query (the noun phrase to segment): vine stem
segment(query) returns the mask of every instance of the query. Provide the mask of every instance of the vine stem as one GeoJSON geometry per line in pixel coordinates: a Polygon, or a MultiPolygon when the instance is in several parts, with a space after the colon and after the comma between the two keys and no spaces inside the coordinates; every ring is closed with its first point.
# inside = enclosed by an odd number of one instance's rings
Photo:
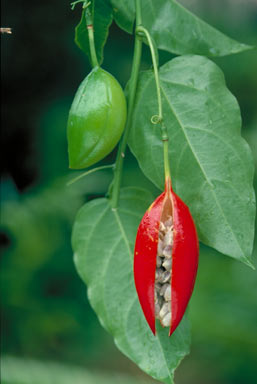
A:
{"type": "MultiPolygon", "coordinates": [[[[158,69],[157,59],[152,39],[147,29],[142,26],[138,26],[136,29],[136,33],[140,36],[142,35],[140,34],[144,34],[148,42],[150,49],[153,66],[156,85],[157,96],[158,102],[158,114],[156,123],[157,122],[161,122],[163,118],[162,113],[162,107],[161,94],[159,78],[158,69]]],[[[154,115],[152,119],[155,117],[154,115]]]]}
{"type": "Polygon", "coordinates": [[[152,116],[151,121],[154,125],[155,124],[161,123],[161,129],[163,145],[164,164],[164,168],[165,178],[171,180],[169,163],[168,144],[168,136],[167,129],[163,121],[163,112],[162,105],[161,92],[159,76],[157,60],[156,53],[154,47],[153,41],[151,36],[147,29],[139,25],[136,29],[136,33],[140,35],[143,34],[146,38],[148,42],[150,49],[152,60],[154,70],[154,74],[156,86],[158,105],[158,115],[152,116]]]}
{"type": "Polygon", "coordinates": [[[106,165],[100,166],[96,168],[91,169],[79,175],[68,182],[67,183],[66,185],[69,186],[76,182],[82,178],[97,171],[98,171],[106,169],[112,169],[114,168],[114,164],[110,164],[112,165],[106,165]]]}
{"type": "MultiPolygon", "coordinates": [[[[111,203],[112,209],[117,210],[118,205],[122,175],[123,166],[127,142],[132,119],[133,110],[135,98],[139,72],[141,60],[142,43],[136,33],[135,38],[134,53],[133,58],[131,75],[129,83],[128,104],[128,113],[127,120],[124,133],[121,141],[119,146],[116,160],[114,174],[114,178],[112,186],[111,203]]],[[[135,0],[136,10],[136,28],[140,26],[142,22],[141,13],[141,9],[140,0],[135,0]]]]}

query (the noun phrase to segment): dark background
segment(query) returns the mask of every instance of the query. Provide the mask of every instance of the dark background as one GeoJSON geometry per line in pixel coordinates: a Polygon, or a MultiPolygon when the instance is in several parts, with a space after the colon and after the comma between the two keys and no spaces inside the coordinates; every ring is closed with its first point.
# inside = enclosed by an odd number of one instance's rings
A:
{"type": "MultiPolygon", "coordinates": [[[[2,26],[14,29],[12,35],[1,35],[2,120],[1,135],[1,258],[2,352],[7,374],[19,371],[19,383],[38,383],[34,379],[21,377],[28,371],[27,359],[62,363],[55,373],[46,364],[35,366],[38,381],[47,369],[56,380],[42,379],[42,383],[58,383],[59,371],[70,365],[82,366],[81,378],[89,372],[92,376],[85,378],[82,383],[105,383],[118,372],[124,375],[118,382],[135,383],[152,381],[117,350],[112,339],[101,327],[87,300],[85,287],[79,278],[73,265],[70,241],[71,229],[76,212],[84,201],[105,194],[111,179],[110,171],[94,174],[70,187],[66,186],[67,179],[77,173],[68,171],[66,125],[69,108],[78,85],[90,70],[88,59],[73,43],[74,29],[80,18],[80,6],[72,13],[68,3],[62,0],[49,1],[2,0],[2,26]]],[[[220,384],[255,383],[257,375],[257,274],[247,267],[206,247],[202,247],[198,277],[190,312],[192,323],[192,353],[183,362],[177,372],[177,384],[191,383],[220,384]]],[[[252,148],[256,165],[257,155],[257,57],[256,50],[233,56],[215,59],[216,63],[223,69],[229,88],[239,101],[243,120],[242,133],[252,148]]],[[[257,44],[257,2],[253,0],[184,1],[185,5],[214,26],[234,38],[249,44],[257,44]]],[[[123,32],[113,23],[105,50],[104,68],[110,72],[125,86],[130,74],[133,45],[133,37],[123,32]]],[[[157,193],[156,189],[141,174],[134,159],[128,154],[124,176],[124,185],[141,185],[157,193]]],[[[150,56],[145,46],[142,67],[150,66],[150,56]]],[[[160,62],[165,62],[171,55],[161,51],[160,62]]],[[[103,163],[110,163],[115,157],[115,151],[103,163]]]]}

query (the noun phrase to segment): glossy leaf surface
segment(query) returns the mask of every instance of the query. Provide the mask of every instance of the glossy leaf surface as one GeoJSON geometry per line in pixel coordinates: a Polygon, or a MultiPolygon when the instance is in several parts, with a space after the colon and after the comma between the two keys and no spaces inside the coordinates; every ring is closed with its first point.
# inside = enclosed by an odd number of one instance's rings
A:
{"type": "Polygon", "coordinates": [[[140,306],[134,284],[133,271],[133,252],[137,228],[143,215],[153,198],[148,192],[133,188],[122,189],[120,204],[117,211],[112,210],[108,200],[104,198],[94,200],[86,204],[79,212],[75,223],[72,240],[75,257],[75,263],[78,271],[88,288],[88,296],[91,304],[98,316],[102,325],[112,334],[119,349],[143,370],[158,380],[168,383],[173,383],[173,372],[183,357],[189,352],[190,334],[186,317],[181,323],[170,339],[167,330],[160,328],[156,337],[151,333],[140,306]]]}
{"type": "Polygon", "coordinates": [[[131,33],[133,32],[133,26],[135,18],[135,4],[134,0],[130,0],[126,1],[122,0],[110,0],[111,4],[113,7],[113,16],[115,21],[120,28],[125,30],[126,32],[131,33]]]}
{"type": "MultiPolygon", "coordinates": [[[[180,55],[190,53],[203,55],[211,57],[218,56],[223,56],[244,51],[253,48],[249,46],[238,42],[228,37],[211,26],[202,20],[185,8],[175,0],[141,0],[142,14],[142,24],[150,33],[154,39],[158,48],[180,55]]],[[[114,17],[119,26],[128,32],[132,33],[135,14],[134,1],[130,0],[111,0],[114,10],[114,17]]]]}
{"type": "MultiPolygon", "coordinates": [[[[177,58],[165,64],[160,70],[160,79],[165,123],[167,127],[170,140],[169,149],[172,183],[175,191],[189,207],[196,224],[199,240],[225,254],[238,259],[249,265],[253,245],[255,210],[255,198],[252,184],[253,180],[253,168],[252,157],[248,146],[240,135],[241,121],[240,111],[236,100],[226,87],[223,74],[214,63],[203,57],[191,55],[177,58]]],[[[155,95],[156,91],[153,73],[149,71],[142,74],[140,78],[129,144],[132,151],[138,159],[141,168],[147,177],[161,189],[163,188],[163,158],[160,128],[151,124],[150,118],[158,109],[155,95]]]]}
{"type": "MultiPolygon", "coordinates": [[[[112,22],[112,9],[110,5],[109,0],[93,0],[93,12],[94,36],[96,52],[99,64],[101,65],[103,61],[103,51],[108,35],[110,26],[112,22]]],[[[82,11],[81,19],[79,23],[75,29],[75,42],[81,50],[86,53],[90,61],[91,61],[89,42],[88,35],[87,27],[85,17],[85,10],[82,11]]]]}
{"type": "Polygon", "coordinates": [[[68,124],[68,142],[69,162],[70,168],[79,169],[87,167],[97,162],[102,159],[112,151],[118,142],[124,130],[126,119],[126,100],[122,89],[118,82],[112,75],[97,66],[90,73],[83,81],[79,87],[74,99],[69,113],[68,124]]]}

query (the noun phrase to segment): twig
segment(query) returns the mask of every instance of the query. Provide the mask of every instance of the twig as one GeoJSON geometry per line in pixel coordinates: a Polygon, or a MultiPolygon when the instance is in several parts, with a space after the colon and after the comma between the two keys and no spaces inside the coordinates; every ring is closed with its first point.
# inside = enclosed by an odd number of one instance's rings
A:
{"type": "Polygon", "coordinates": [[[10,28],[0,28],[0,32],[4,34],[4,33],[8,34],[12,34],[12,29],[10,28]]]}

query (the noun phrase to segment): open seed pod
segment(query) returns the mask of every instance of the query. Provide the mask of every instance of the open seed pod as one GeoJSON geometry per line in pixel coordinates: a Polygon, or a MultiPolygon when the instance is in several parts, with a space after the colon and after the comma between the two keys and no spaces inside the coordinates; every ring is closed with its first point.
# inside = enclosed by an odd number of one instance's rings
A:
{"type": "Polygon", "coordinates": [[[155,322],[157,318],[163,327],[169,327],[169,336],[173,333],[182,319],[193,290],[198,266],[198,262],[199,248],[197,234],[192,217],[188,208],[180,198],[173,192],[170,179],[166,178],[165,191],[156,199],[146,212],[142,219],[138,229],[135,246],[134,259],[134,276],[136,288],[141,306],[147,321],[153,333],[155,334],[155,322]]]}

